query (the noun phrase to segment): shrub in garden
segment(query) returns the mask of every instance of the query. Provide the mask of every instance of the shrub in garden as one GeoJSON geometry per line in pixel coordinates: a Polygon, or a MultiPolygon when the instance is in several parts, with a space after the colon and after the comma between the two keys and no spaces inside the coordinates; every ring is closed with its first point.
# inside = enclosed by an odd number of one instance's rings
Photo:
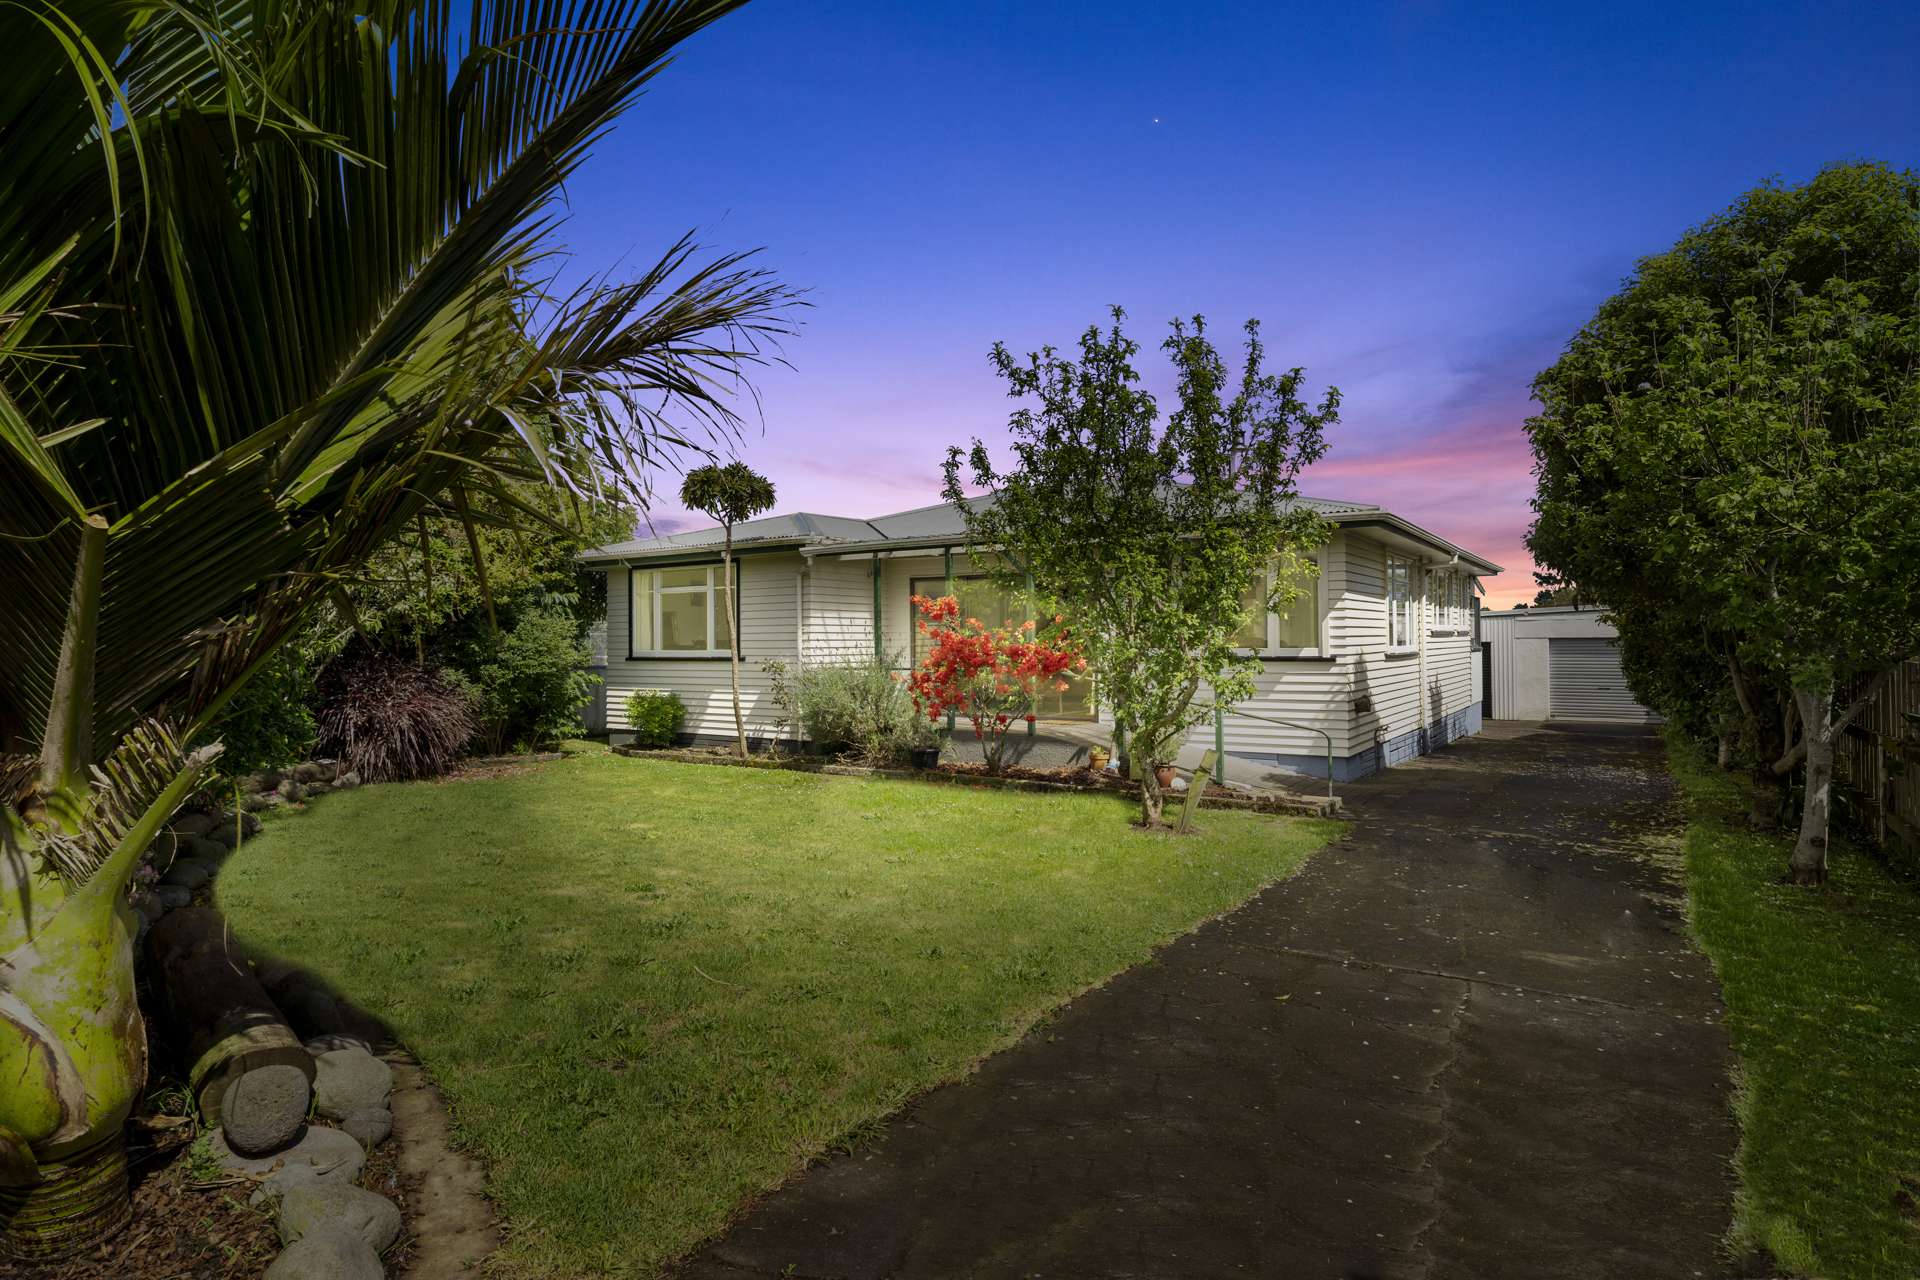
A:
{"type": "Polygon", "coordinates": [[[484,751],[537,750],[580,730],[579,712],[592,698],[597,679],[585,669],[592,656],[580,638],[574,616],[562,608],[547,606],[522,609],[509,629],[470,645],[461,679],[471,698],[476,720],[476,746],[484,751]]]}
{"type": "Polygon", "coordinates": [[[467,696],[440,672],[358,642],[328,664],[319,680],[318,746],[322,753],[339,757],[366,782],[422,778],[446,774],[474,732],[474,720],[467,696]]]}
{"type": "Polygon", "coordinates": [[[641,690],[630,695],[626,703],[628,720],[636,745],[651,747],[665,747],[673,745],[685,722],[686,708],[677,695],[667,691],[641,690]]]}
{"type": "Polygon", "coordinates": [[[234,778],[265,769],[277,769],[306,759],[316,741],[317,727],[311,699],[314,693],[311,657],[297,644],[291,644],[276,653],[230,701],[208,734],[225,743],[219,766],[222,773],[234,778]]]}
{"type": "Polygon", "coordinates": [[[818,746],[843,752],[866,765],[880,767],[901,763],[911,748],[925,740],[914,707],[892,659],[874,658],[865,661],[805,668],[794,680],[794,700],[805,737],[818,746]]]}
{"type": "Polygon", "coordinates": [[[958,600],[952,596],[932,598],[915,595],[911,601],[922,616],[917,625],[932,645],[908,683],[913,703],[924,720],[934,722],[950,713],[965,717],[973,727],[989,773],[1001,772],[1009,727],[1035,720],[1031,710],[1040,691],[1066,691],[1065,672],[1085,670],[1085,664],[1058,614],[1044,631],[1034,620],[990,628],[976,618],[960,619],[958,600]]]}

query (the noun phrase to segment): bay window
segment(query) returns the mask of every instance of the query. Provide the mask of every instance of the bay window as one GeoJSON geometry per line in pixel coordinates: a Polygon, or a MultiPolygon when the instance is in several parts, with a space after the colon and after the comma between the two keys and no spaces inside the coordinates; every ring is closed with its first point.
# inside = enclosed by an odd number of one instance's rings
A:
{"type": "MultiPolygon", "coordinates": [[[[630,571],[630,657],[701,657],[726,656],[733,641],[734,630],[727,603],[722,566],[715,564],[630,571]]],[[[738,595],[738,569],[736,565],[734,596],[738,595]]]]}

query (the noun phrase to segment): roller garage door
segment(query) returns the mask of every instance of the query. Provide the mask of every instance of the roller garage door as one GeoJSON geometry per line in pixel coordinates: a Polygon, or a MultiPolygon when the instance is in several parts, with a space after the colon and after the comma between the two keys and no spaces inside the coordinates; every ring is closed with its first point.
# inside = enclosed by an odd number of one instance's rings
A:
{"type": "Polygon", "coordinates": [[[1617,649],[1610,640],[1602,638],[1555,638],[1549,640],[1550,696],[1550,718],[1557,720],[1647,722],[1657,718],[1633,699],[1622,673],[1617,649]]]}

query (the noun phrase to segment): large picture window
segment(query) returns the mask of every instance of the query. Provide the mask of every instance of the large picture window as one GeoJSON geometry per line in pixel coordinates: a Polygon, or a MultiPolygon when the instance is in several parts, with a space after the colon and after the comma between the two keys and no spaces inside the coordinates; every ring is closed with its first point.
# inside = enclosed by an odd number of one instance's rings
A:
{"type": "MultiPolygon", "coordinates": [[[[726,594],[720,564],[634,570],[630,574],[630,657],[665,656],[726,656],[733,639],[733,625],[726,606],[726,594]]],[[[736,564],[735,577],[736,598],[739,576],[736,564]]]]}
{"type": "Polygon", "coordinates": [[[1410,649],[1416,644],[1416,607],[1414,567],[1411,561],[1403,557],[1388,555],[1386,562],[1386,584],[1388,609],[1389,645],[1390,649],[1410,649]]]}
{"type": "Polygon", "coordinates": [[[1318,656],[1321,643],[1322,604],[1320,575],[1303,569],[1299,581],[1300,590],[1286,612],[1272,613],[1264,607],[1271,590],[1271,573],[1257,574],[1241,597],[1248,616],[1235,638],[1235,646],[1278,656],[1318,656]]]}
{"type": "MultiPolygon", "coordinates": [[[[1005,589],[986,577],[977,576],[956,576],[950,584],[944,577],[913,578],[910,583],[911,593],[935,599],[952,593],[959,602],[961,619],[976,618],[989,628],[1020,624],[1033,615],[1023,595],[1005,589]]],[[[1046,689],[1035,698],[1033,714],[1042,719],[1088,720],[1095,717],[1094,680],[1091,672],[1067,673],[1062,676],[1069,686],[1065,693],[1046,689]]],[[[932,643],[915,628],[912,641],[912,661],[916,667],[930,649],[932,643]]]]}

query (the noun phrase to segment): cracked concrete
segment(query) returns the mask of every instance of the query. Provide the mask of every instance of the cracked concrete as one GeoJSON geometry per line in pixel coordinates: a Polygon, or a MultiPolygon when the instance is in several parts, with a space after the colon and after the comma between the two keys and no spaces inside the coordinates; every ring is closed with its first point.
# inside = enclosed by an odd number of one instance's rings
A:
{"type": "Polygon", "coordinates": [[[1668,845],[1676,819],[1656,740],[1643,729],[1495,724],[1489,732],[1345,790],[1357,825],[1298,875],[1073,1004],[968,1080],[926,1095],[893,1120],[875,1146],[815,1167],[756,1206],[678,1272],[684,1279],[944,1277],[1327,1277],[1331,1279],[1689,1277],[1727,1274],[1719,1243],[1730,1217],[1734,1127],[1726,1105],[1728,1055],[1712,973],[1686,939],[1668,845]]]}

